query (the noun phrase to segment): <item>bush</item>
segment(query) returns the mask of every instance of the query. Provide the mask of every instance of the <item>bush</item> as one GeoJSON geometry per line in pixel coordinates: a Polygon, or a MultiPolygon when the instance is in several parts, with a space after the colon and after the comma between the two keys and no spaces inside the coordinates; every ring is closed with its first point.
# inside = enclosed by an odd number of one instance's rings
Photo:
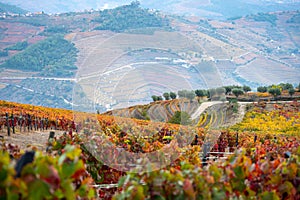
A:
{"type": "Polygon", "coordinates": [[[149,10],[141,8],[139,2],[137,1],[130,4],[131,5],[126,5],[118,7],[114,9],[108,10],[104,10],[100,12],[100,16],[94,19],[94,21],[100,23],[100,25],[94,29],[99,30],[109,30],[113,31],[120,32],[130,29],[137,29],[149,27],[163,27],[169,23],[157,14],[159,13],[153,13],[149,12],[149,10]]]}
{"type": "Polygon", "coordinates": [[[238,88],[234,88],[233,90],[232,88],[232,93],[237,97],[245,93],[244,92],[243,90],[238,88]]]}
{"type": "Polygon", "coordinates": [[[85,167],[83,162],[80,158],[81,150],[73,146],[67,145],[63,150],[64,153],[60,156],[55,157],[44,155],[40,152],[36,152],[33,162],[26,165],[24,167],[19,178],[15,178],[16,172],[12,166],[9,154],[2,149],[0,152],[0,167],[1,171],[0,186],[0,194],[2,198],[7,199],[83,199],[91,199],[95,198],[95,192],[90,185],[93,181],[86,173],[85,167]]]}
{"type": "Polygon", "coordinates": [[[263,93],[267,92],[268,88],[267,90],[267,87],[263,86],[261,86],[257,88],[257,91],[263,93]]]}
{"type": "Polygon", "coordinates": [[[188,113],[184,111],[176,111],[172,118],[169,121],[169,123],[179,124],[183,125],[187,125],[191,124],[191,122],[190,117],[188,113]]]}
{"type": "Polygon", "coordinates": [[[73,44],[63,38],[63,36],[55,36],[46,39],[30,46],[23,51],[15,55],[0,66],[4,68],[15,69],[33,71],[37,71],[42,72],[41,75],[45,74],[49,76],[52,75],[56,76],[60,73],[65,74],[69,74],[70,70],[73,70],[76,62],[77,50],[73,44]]]}
{"type": "Polygon", "coordinates": [[[5,48],[5,50],[14,50],[21,51],[27,48],[28,46],[28,42],[26,41],[22,42],[17,42],[15,45],[5,48]]]}

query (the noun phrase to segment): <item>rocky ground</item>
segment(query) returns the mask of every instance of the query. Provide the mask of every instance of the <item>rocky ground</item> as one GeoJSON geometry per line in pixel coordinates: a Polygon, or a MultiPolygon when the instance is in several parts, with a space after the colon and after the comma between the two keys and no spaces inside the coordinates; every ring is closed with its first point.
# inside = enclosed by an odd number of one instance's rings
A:
{"type": "MultiPolygon", "coordinates": [[[[31,147],[36,147],[37,149],[42,151],[44,152],[46,151],[47,143],[49,136],[50,131],[52,131],[52,130],[24,132],[21,132],[17,131],[14,135],[12,132],[10,136],[7,135],[7,131],[5,130],[1,130],[0,132],[0,136],[4,136],[3,137],[6,143],[9,143],[17,145],[21,148],[19,149],[28,150],[33,148],[31,147]]],[[[55,136],[58,137],[63,134],[63,131],[53,130],[55,132],[55,136]]]]}

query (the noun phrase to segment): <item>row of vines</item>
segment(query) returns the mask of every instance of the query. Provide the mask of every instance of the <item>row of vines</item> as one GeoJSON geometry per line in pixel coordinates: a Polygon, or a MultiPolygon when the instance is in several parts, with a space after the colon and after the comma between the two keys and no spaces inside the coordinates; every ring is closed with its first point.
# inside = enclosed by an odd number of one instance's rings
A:
{"type": "MultiPolygon", "coordinates": [[[[83,137],[79,134],[66,134],[51,141],[52,150],[47,153],[36,151],[33,162],[25,166],[18,177],[15,168],[15,164],[25,152],[19,149],[16,145],[8,144],[3,140],[0,152],[0,197],[6,199],[100,199],[238,199],[300,199],[300,150],[299,103],[294,102],[281,105],[277,103],[272,110],[268,110],[257,105],[247,114],[242,122],[228,129],[217,131],[219,136],[211,147],[211,151],[216,152],[233,153],[225,161],[217,160],[208,160],[208,165],[203,165],[200,154],[204,143],[212,132],[200,127],[188,127],[172,124],[131,119],[101,115],[97,116],[98,131],[88,133],[83,137]],[[138,171],[122,172],[103,164],[100,159],[87,148],[87,142],[93,141],[96,146],[101,144],[100,135],[110,141],[116,146],[129,152],[140,153],[146,153],[158,151],[175,140],[178,144],[175,149],[180,155],[167,166],[155,171],[149,172],[138,171]],[[108,188],[98,187],[105,184],[117,184],[116,187],[108,188]],[[186,140],[191,141],[189,145],[186,140]]],[[[30,106],[1,102],[1,109],[8,111],[39,112],[43,116],[46,112],[63,116],[68,119],[71,114],[67,111],[42,108],[36,111],[30,106]]],[[[106,149],[107,154],[114,154],[106,149]]],[[[88,126],[93,127],[92,120],[88,126]]]]}

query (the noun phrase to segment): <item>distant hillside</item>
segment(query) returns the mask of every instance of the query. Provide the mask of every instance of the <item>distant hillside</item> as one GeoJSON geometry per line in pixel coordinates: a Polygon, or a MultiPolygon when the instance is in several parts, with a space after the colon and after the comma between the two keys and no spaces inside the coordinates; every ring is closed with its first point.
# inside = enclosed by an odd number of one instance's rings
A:
{"type": "Polygon", "coordinates": [[[15,69],[27,71],[38,71],[40,76],[68,77],[74,75],[74,71],[78,68],[75,66],[77,50],[72,43],[66,40],[61,36],[56,36],[54,37],[50,37],[33,45],[26,48],[26,46],[22,52],[17,54],[9,59],[3,64],[0,67],[8,69],[15,69]]]}
{"type": "Polygon", "coordinates": [[[81,87],[72,81],[68,80],[62,81],[58,80],[42,79],[36,78],[38,79],[25,79],[18,83],[8,85],[4,88],[0,90],[1,100],[12,101],[16,102],[42,106],[56,108],[63,108],[68,109],[81,110],[81,108],[76,105],[72,104],[73,95],[77,95],[81,97],[81,99],[85,99],[85,95],[81,87]],[[76,92],[73,93],[73,88],[77,87],[76,88],[76,92]]]}
{"type": "MultiPolygon", "coordinates": [[[[196,17],[167,15],[150,9],[145,9],[136,2],[128,5],[102,11],[73,12],[53,15],[42,13],[36,13],[25,16],[8,16],[0,21],[0,70],[0,95],[2,99],[11,100],[39,105],[49,105],[48,99],[57,102],[54,106],[69,107],[73,104],[81,104],[81,92],[91,101],[96,100],[101,111],[132,106],[151,102],[151,95],[160,95],[164,92],[185,89],[191,90],[212,88],[224,85],[248,85],[254,89],[258,86],[276,84],[282,82],[299,83],[300,50],[300,36],[299,11],[253,14],[228,20],[210,20],[200,17],[196,17]],[[79,96],[71,101],[72,94],[68,91],[57,89],[61,95],[67,94],[66,103],[63,98],[55,99],[47,94],[48,87],[41,90],[38,83],[32,79],[25,80],[33,76],[40,78],[40,85],[48,85],[50,92],[61,86],[61,81],[74,81],[81,87],[79,96]],[[30,99],[31,91],[36,91],[36,98],[30,99]],[[47,78],[52,78],[53,83],[47,84],[47,78]],[[52,39],[59,35],[61,39],[52,39]]],[[[56,96],[58,93],[50,93],[56,96]]]]}
{"type": "Polygon", "coordinates": [[[126,30],[131,29],[139,29],[153,27],[162,27],[167,25],[167,21],[162,18],[158,13],[152,13],[145,9],[141,8],[139,2],[133,2],[129,5],[121,6],[114,9],[107,9],[100,12],[99,16],[93,20],[101,24],[94,29],[99,30],[108,30],[117,31],[117,32],[126,30]]]}
{"type": "Polygon", "coordinates": [[[14,5],[10,5],[5,3],[1,3],[0,1],[0,13],[8,13],[21,14],[25,14],[29,11],[23,10],[23,9],[18,7],[14,5]]]}
{"type": "Polygon", "coordinates": [[[131,118],[154,121],[162,122],[166,122],[178,124],[183,124],[187,123],[196,126],[204,128],[211,128],[216,129],[240,122],[242,120],[245,110],[245,106],[239,106],[238,104],[234,104],[218,102],[199,102],[195,99],[196,100],[191,101],[187,99],[176,99],[172,100],[152,102],[152,103],[146,105],[142,105],[134,106],[127,108],[114,110],[104,113],[106,115],[116,116],[120,117],[131,118]],[[235,107],[236,111],[232,108],[235,107]]]}
{"type": "MultiPolygon", "coordinates": [[[[210,0],[167,0],[163,1],[159,0],[140,0],[142,7],[153,9],[157,9],[168,13],[192,16],[199,16],[217,19],[225,19],[239,16],[243,16],[263,12],[269,12],[289,10],[295,10],[300,7],[300,1],[296,0],[276,0],[272,1],[266,0],[210,0]]],[[[45,1],[33,0],[29,1],[17,0],[10,0],[10,3],[21,7],[32,12],[39,12],[44,11],[47,13],[59,13],[95,9],[99,9],[114,8],[121,5],[128,4],[134,0],[103,0],[99,1],[91,0],[80,1],[76,0],[67,0],[63,1],[57,0],[45,1]]]]}

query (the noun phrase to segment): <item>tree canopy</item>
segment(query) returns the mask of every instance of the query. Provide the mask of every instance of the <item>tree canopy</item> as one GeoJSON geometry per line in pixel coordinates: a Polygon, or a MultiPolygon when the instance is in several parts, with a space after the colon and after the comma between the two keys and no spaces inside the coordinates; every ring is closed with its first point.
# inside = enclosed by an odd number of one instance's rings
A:
{"type": "Polygon", "coordinates": [[[279,96],[280,94],[281,96],[281,92],[279,88],[270,88],[268,91],[269,93],[275,97],[279,96]]]}
{"type": "Polygon", "coordinates": [[[8,60],[0,66],[3,68],[16,69],[30,71],[34,71],[41,72],[40,75],[55,76],[65,76],[69,73],[77,68],[75,65],[77,53],[78,51],[72,43],[64,39],[63,36],[57,35],[39,42],[28,47],[23,51],[15,55],[8,60]]]}
{"type": "Polygon", "coordinates": [[[114,9],[109,9],[101,11],[99,17],[95,18],[94,21],[100,23],[100,25],[94,29],[99,30],[109,30],[119,32],[130,29],[134,29],[150,27],[162,27],[168,24],[167,20],[163,18],[156,12],[151,12],[147,9],[140,8],[140,4],[137,0],[129,5],[120,6],[114,9]]]}
{"type": "Polygon", "coordinates": [[[237,97],[245,93],[244,92],[242,89],[238,88],[234,88],[233,90],[232,88],[232,93],[237,97]]]}
{"type": "Polygon", "coordinates": [[[179,124],[183,125],[187,125],[191,124],[191,120],[189,114],[187,112],[183,111],[176,111],[175,113],[169,121],[169,123],[179,124]]]}

